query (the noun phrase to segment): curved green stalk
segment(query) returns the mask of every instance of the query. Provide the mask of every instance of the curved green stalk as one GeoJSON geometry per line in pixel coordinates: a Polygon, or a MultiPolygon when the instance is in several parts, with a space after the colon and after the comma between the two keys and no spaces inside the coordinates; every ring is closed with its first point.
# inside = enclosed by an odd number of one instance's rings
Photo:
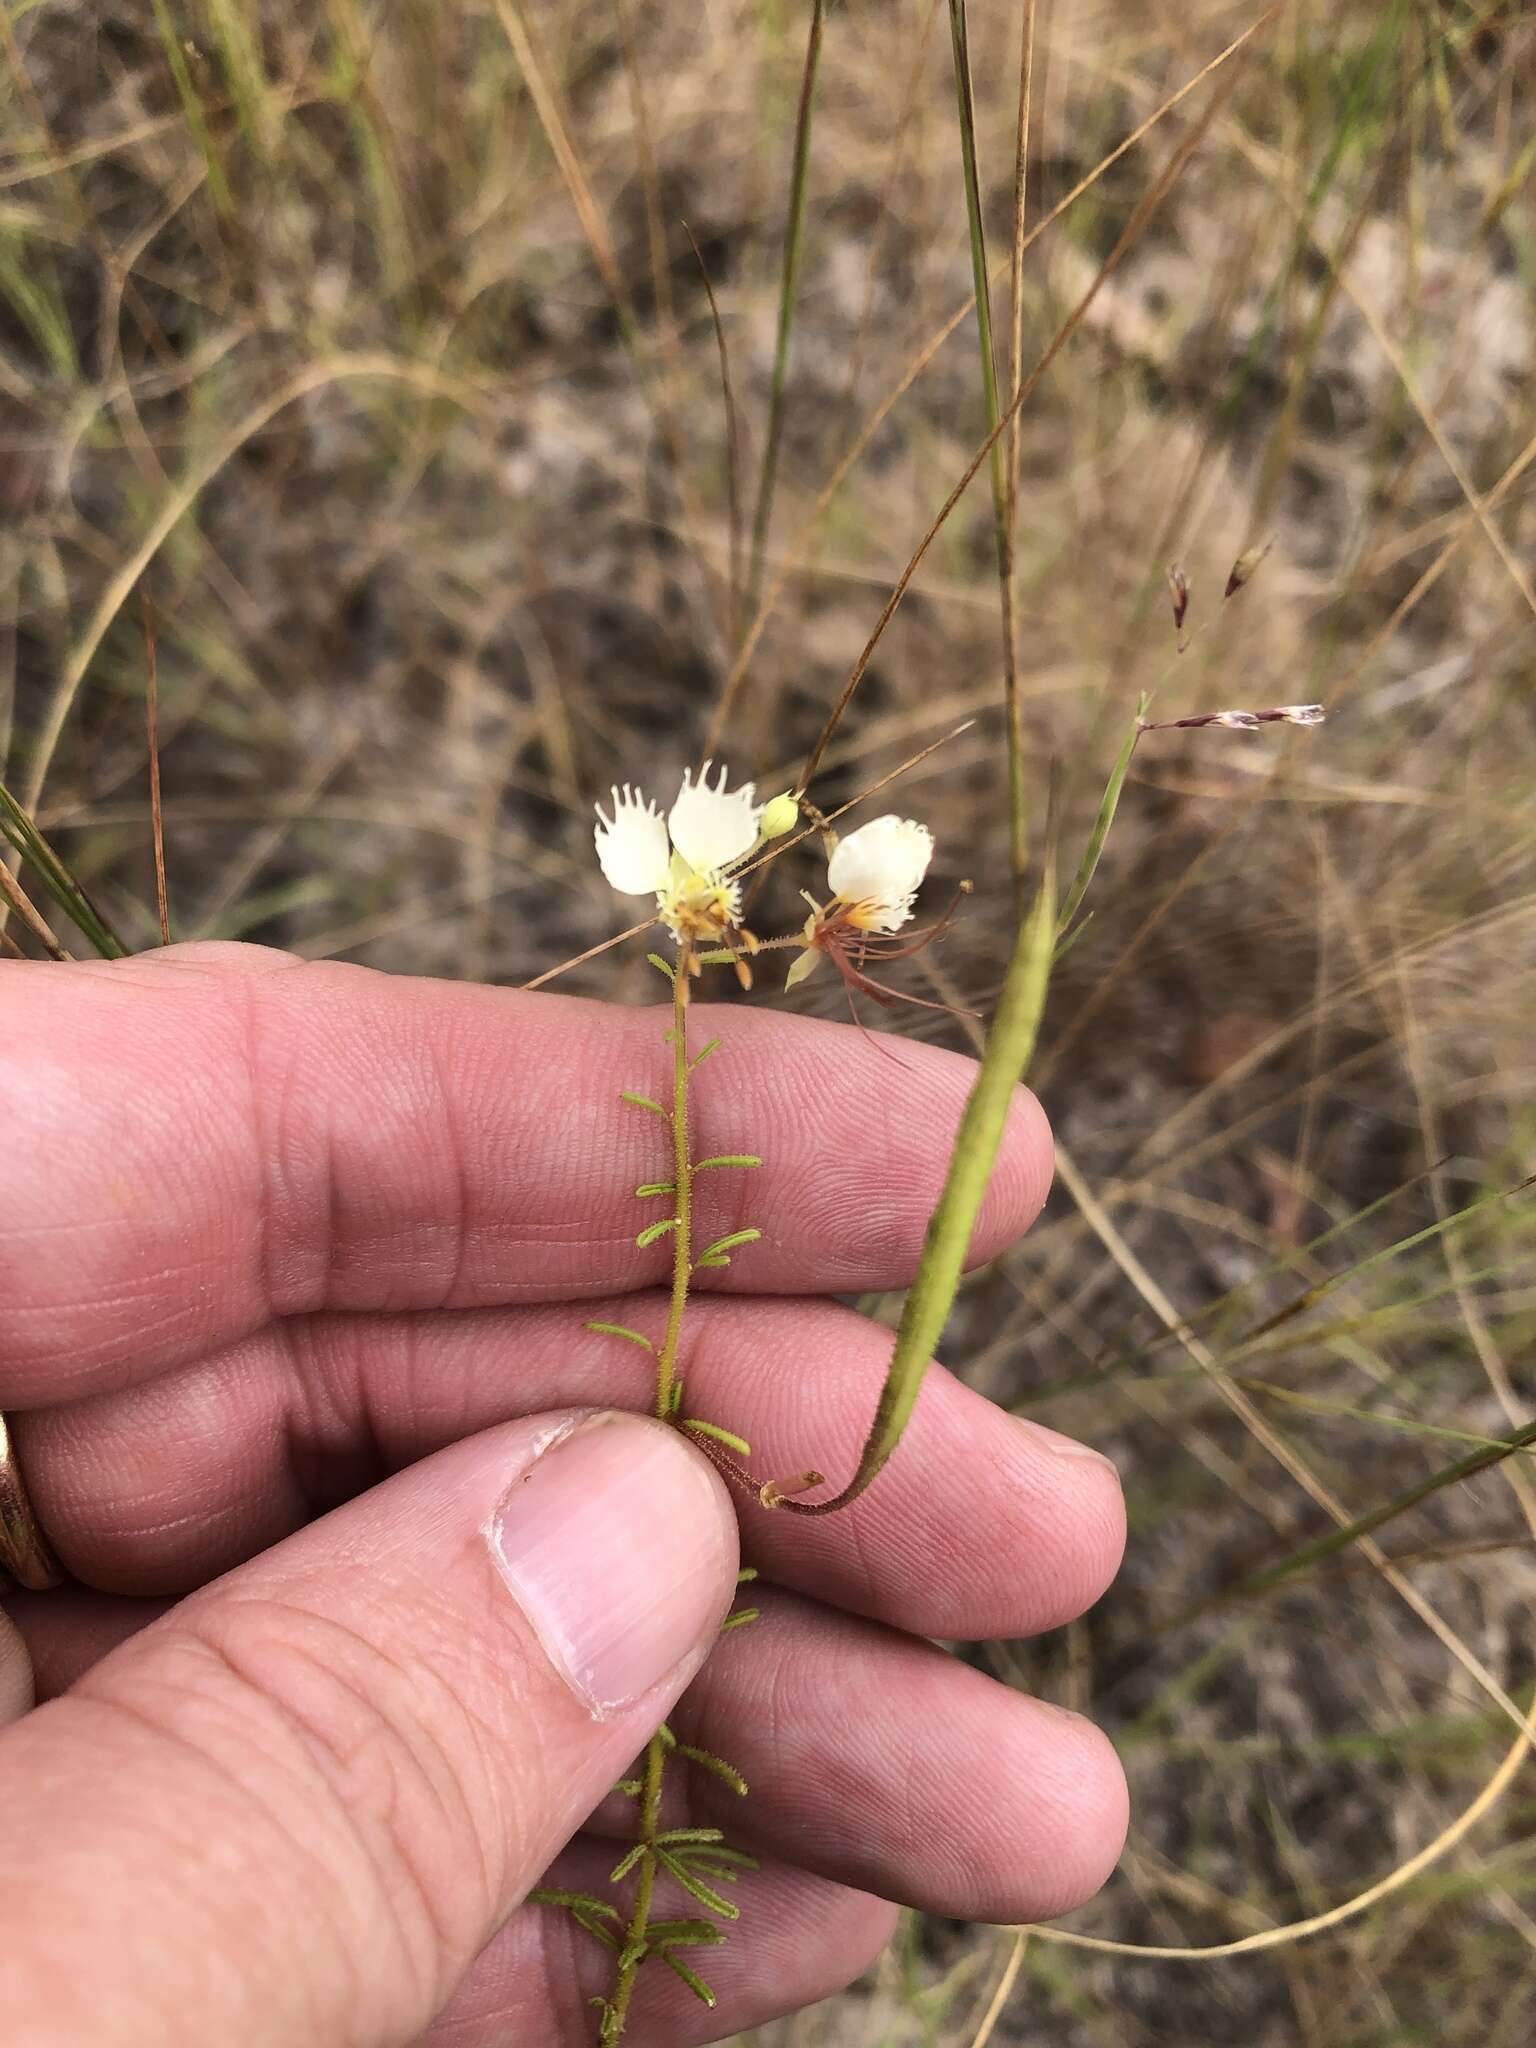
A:
{"type": "Polygon", "coordinates": [[[1050,974],[1056,934],[1056,893],[1053,869],[1048,861],[1032,906],[1019,931],[978,1074],[962,1116],[943,1192],[931,1219],[917,1276],[908,1292],[886,1381],[853,1478],[832,1500],[809,1504],[788,1498],[772,1483],[762,1490],[763,1505],[803,1514],[828,1514],[848,1506],[864,1492],[894,1452],[913,1410],[925,1372],[952,1307],[977,1217],[1005,1127],[1015,1087],[1023,1077],[1034,1051],[1050,974]]]}

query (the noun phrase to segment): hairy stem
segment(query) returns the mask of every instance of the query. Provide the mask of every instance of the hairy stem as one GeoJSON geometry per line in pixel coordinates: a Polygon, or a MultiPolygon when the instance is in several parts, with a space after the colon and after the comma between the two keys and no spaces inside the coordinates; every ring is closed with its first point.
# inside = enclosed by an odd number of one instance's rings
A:
{"type": "MultiPolygon", "coordinates": [[[[692,1169],[688,1115],[689,1062],[687,1040],[689,961],[685,953],[679,958],[673,977],[673,1094],[671,1115],[675,1192],[672,1287],[667,1326],[657,1360],[655,1412],[659,1420],[670,1421],[674,1402],[675,1365],[692,1269],[691,1222],[692,1169]]],[[[601,2036],[604,2048],[621,2041],[637,1975],[644,1957],[657,1873],[655,1839],[658,1832],[666,1747],[659,1732],[650,1739],[645,1754],[639,1818],[640,1841],[646,1846],[639,1862],[634,1903],[601,2036]]]]}
{"type": "Polygon", "coordinates": [[[655,1840],[659,1826],[662,1786],[666,1749],[660,1732],[652,1737],[646,1749],[640,1811],[640,1839],[646,1846],[639,1862],[634,1907],[626,1932],[622,1959],[600,2037],[605,2047],[622,2039],[629,2007],[644,1952],[654,1896],[657,1867],[655,1840]]]}
{"type": "Polygon", "coordinates": [[[671,1119],[673,1142],[676,1224],[672,1232],[673,1272],[668,1320],[658,1360],[655,1413],[662,1420],[671,1419],[676,1359],[692,1267],[691,1232],[691,1196],[692,1166],[690,1158],[687,1096],[689,1073],[686,1034],[688,987],[688,961],[680,957],[673,982],[673,1097],[671,1119]]]}

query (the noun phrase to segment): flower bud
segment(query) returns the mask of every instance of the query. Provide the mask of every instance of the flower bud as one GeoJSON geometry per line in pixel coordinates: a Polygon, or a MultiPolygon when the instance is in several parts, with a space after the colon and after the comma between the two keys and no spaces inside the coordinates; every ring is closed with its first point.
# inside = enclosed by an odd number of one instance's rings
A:
{"type": "Polygon", "coordinates": [[[763,806],[759,816],[759,833],[762,840],[775,839],[791,831],[799,821],[799,801],[792,791],[787,791],[775,797],[763,806]]]}

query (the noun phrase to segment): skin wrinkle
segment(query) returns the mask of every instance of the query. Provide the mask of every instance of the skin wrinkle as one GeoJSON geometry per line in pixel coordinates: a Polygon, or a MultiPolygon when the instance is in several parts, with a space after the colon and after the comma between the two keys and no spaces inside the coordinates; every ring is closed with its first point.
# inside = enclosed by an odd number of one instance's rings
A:
{"type": "MultiPolygon", "coordinates": [[[[333,1322],[323,1316],[280,1319],[272,1326],[287,1370],[276,1397],[285,1449],[287,1476],[311,1515],[324,1512],[381,1480],[396,1468],[386,1453],[377,1424],[369,1376],[363,1369],[363,1347],[325,1341],[333,1322]]],[[[407,1379],[413,1379],[417,1320],[407,1317],[392,1337],[401,1346],[407,1379]]]]}
{"type": "MultiPolygon", "coordinates": [[[[272,1829],[282,1850],[316,1875],[304,1910],[316,1928],[334,1923],[337,1940],[329,1946],[332,1960],[341,1955],[351,1961],[354,1953],[339,1921],[333,1921],[327,1907],[350,1896],[337,1881],[337,1873],[319,1853],[316,1829],[297,1839],[253,1789],[245,1736],[236,1744],[237,1762],[229,1764],[209,1745],[200,1703],[189,1717],[181,1711],[189,1704],[185,1687],[178,1686],[171,1698],[172,1716],[155,1715],[147,1705],[137,1704],[87,1673],[70,1696],[93,1709],[130,1723],[160,1743],[169,1742],[194,1765],[212,1771],[216,1782],[232,1795],[231,1812],[246,1818],[254,1812],[272,1829]]],[[[159,1867],[180,1871],[196,1869],[205,1844],[201,1842],[171,1843],[159,1867]]],[[[253,1949],[248,1901],[240,1923],[222,1952],[249,1956],[251,1964],[260,1970],[260,1957],[253,1949]]],[[[212,1903],[217,1893],[204,1886],[175,1902],[179,1914],[212,1903]]],[[[313,2005],[307,2007],[312,2037],[321,2020],[313,2005]]],[[[354,1974],[360,2000],[365,1975],[360,1966],[354,1974]]],[[[198,1808],[205,1828],[211,1818],[208,1807],[198,1808]]],[[[245,1840],[243,1827],[230,1829],[231,1838],[245,1840]]],[[[219,1954],[219,1944],[211,1941],[205,1947],[209,1955],[219,1954]]],[[[188,1809],[172,1804],[167,1810],[180,1814],[188,1809]]],[[[283,1982],[292,1985],[292,1972],[285,1972],[283,1982]]],[[[296,1868],[291,1872],[289,1882],[302,1873],[296,1868]]]]}
{"type": "MultiPolygon", "coordinates": [[[[472,1208],[469,1195],[470,1176],[454,1118],[443,1116],[441,1123],[452,1169],[451,1178],[454,1194],[449,1227],[453,1254],[451,1269],[439,1306],[445,1307],[458,1298],[461,1290],[472,1226],[472,1208]]],[[[452,1092],[447,1085],[441,1054],[434,1040],[428,1040],[428,1055],[433,1067],[436,1092],[440,1103],[449,1102],[452,1092]]]]}
{"type": "MultiPolygon", "coordinates": [[[[316,1375],[359,1410],[355,1444],[303,1444],[299,1478],[318,1508],[374,1474],[362,1460],[376,1451],[390,1470],[517,1413],[564,1405],[648,1405],[646,1358],[637,1348],[581,1330],[582,1311],[554,1304],[535,1309],[453,1311],[443,1316],[301,1318],[160,1382],[147,1413],[155,1439],[180,1446],[166,1487],[195,1487],[200,1501],[248,1489],[264,1461],[263,1499],[294,1485],[272,1456],[294,1402],[308,1402],[316,1375]],[[251,1446],[236,1468],[231,1444],[251,1446]]],[[[1124,1514],[1109,1471],[1084,1461],[1059,1462],[1003,1415],[936,1368],[915,1409],[910,1459],[894,1461],[877,1495],[828,1523],[744,1514],[747,1556],[779,1578],[819,1586],[842,1604],[887,1617],[899,1598],[903,1620],[920,1633],[976,1636],[1053,1627],[1099,1594],[1118,1560],[1124,1514]],[[999,1528],[999,1544],[978,1560],[969,1538],[978,1517],[999,1528]],[[1032,1561],[1028,1575],[1000,1574],[1015,1549],[1032,1561]],[[869,1547],[856,1557],[849,1535],[856,1521],[869,1547]]],[[[755,1443],[754,1467],[816,1461],[842,1469],[862,1438],[889,1352],[890,1334],[837,1305],[739,1297],[701,1300],[686,1323],[684,1365],[692,1411],[743,1430],[755,1443]]],[[[113,1584],[128,1590],[151,1561],[114,1512],[116,1443],[144,1433],[147,1393],[127,1390],[26,1420],[23,1451],[34,1495],[81,1577],[111,1561],[113,1584]]],[[[285,1528],[221,1513],[210,1524],[199,1571],[224,1569],[285,1528]]],[[[656,1330],[665,1304],[656,1296],[599,1300],[593,1312],[656,1330]]],[[[156,1588],[180,1584],[156,1566],[156,1588]]]]}
{"type": "Polygon", "coordinates": [[[259,1151],[253,1167],[254,1183],[260,1192],[254,1207],[254,1243],[251,1248],[253,1267],[258,1279],[261,1300],[270,1305],[275,1295],[275,1270],[273,1261],[271,1181],[259,1155],[261,1124],[261,1109],[259,1096],[258,1011],[253,982],[237,982],[233,999],[239,1007],[240,1039],[243,1050],[242,1078],[245,1084],[245,1108],[241,1128],[252,1134],[259,1151]]]}
{"type": "MultiPolygon", "coordinates": [[[[199,1626],[196,1641],[301,1748],[312,1762],[353,1851],[347,1883],[355,1885],[357,1862],[370,1874],[372,1894],[393,1925],[392,1952],[407,1959],[425,2012],[435,2011],[473,1951],[462,1928],[454,1926],[444,1910],[462,1880],[462,1850],[471,1845],[484,1856],[470,1812],[474,1801],[468,1784],[454,1800],[467,1762],[436,1734],[433,1721],[460,1730],[471,1725],[451,1689],[439,1682],[433,1709],[399,1713],[419,1692],[427,1667],[392,1657],[385,1646],[338,1620],[270,1596],[226,1604],[220,1614],[222,1641],[199,1626]],[[454,1874],[450,1885],[424,1863],[415,1817],[402,1824],[403,1786],[419,1794],[447,1822],[455,1852],[443,1859],[454,1874]],[[242,1653],[242,1631],[249,1632],[252,1610],[272,1617],[270,1640],[280,1664],[263,1669],[253,1645],[242,1653]],[[293,1673],[320,1682],[321,1710],[306,1710],[291,1682],[293,1673]],[[350,1674],[347,1651],[333,1653],[338,1640],[373,1670],[367,1682],[350,1674]],[[328,1721],[329,1710],[339,1698],[356,1725],[328,1721]],[[381,1665],[403,1684],[379,1686],[373,1675],[381,1665]],[[310,1645],[316,1629],[327,1639],[322,1649],[310,1645]]],[[[481,1806],[491,1806],[494,1767],[478,1785],[481,1806]]],[[[465,1923],[479,1925],[487,1913],[478,1905],[465,1923]]],[[[480,1757],[477,1741],[465,1749],[480,1757]]]]}
{"type": "MultiPolygon", "coordinates": [[[[249,1290],[197,1286],[195,1301],[171,1308],[186,1341],[155,1347],[171,1363],[189,1355],[197,1337],[226,1342],[254,1326],[267,1296],[281,1309],[325,1299],[341,1307],[422,1299],[410,1289],[425,1244],[464,1261],[468,1302],[631,1289],[663,1278],[665,1246],[639,1252],[629,1236],[626,1189],[654,1170],[654,1131],[620,1104],[585,1122],[582,1143],[561,1158],[548,1147],[544,1109],[588,1092],[573,1082],[588,1071],[615,1076],[660,1027],[656,1013],[616,1012],[572,999],[394,981],[366,970],[298,963],[263,972],[134,961],[96,979],[143,1002],[153,996],[188,1077],[172,1106],[177,1140],[152,1132],[167,1182],[143,1228],[152,1234],[157,1212],[185,1231],[199,1224],[217,1235],[207,1263],[248,1280],[249,1290]],[[422,1152],[423,1051],[447,1031],[472,1068],[489,1062],[502,1017],[564,1047],[561,1078],[520,1097],[499,1081],[488,1105],[454,1100],[463,1166],[481,1196],[467,1232],[456,1234],[411,1211],[361,1221],[350,1245],[333,1156],[316,1158],[315,1131],[348,1148],[345,1168],[364,1185],[390,1186],[396,1163],[422,1152]],[[377,1098],[382,1031],[386,1074],[401,1065],[409,1116],[371,1103],[344,1134],[325,1106],[360,1090],[377,1098]],[[554,1199],[535,1217],[508,1208],[507,1157],[522,1159],[527,1186],[548,1184],[554,1199]],[[328,1239],[337,1240],[330,1291],[320,1279],[328,1239]],[[205,1112],[212,1146],[187,1147],[205,1112]],[[203,1175],[195,1191],[182,1185],[188,1157],[203,1175]],[[614,1182],[608,1164],[627,1159],[633,1172],[614,1182]],[[380,1151],[379,1172],[370,1174],[369,1145],[380,1151]]],[[[703,1152],[761,1142],[771,1173],[733,1190],[724,1174],[701,1183],[701,1228],[730,1226],[744,1201],[771,1242],[758,1253],[758,1281],[778,1289],[898,1284],[911,1268],[943,1148],[940,1131],[958,1108],[968,1070],[958,1059],[912,1063],[930,1097],[887,1119],[900,1153],[860,1182],[849,1138],[867,1094],[891,1104],[888,1079],[873,1087],[868,1063],[877,1056],[838,1026],[732,1012],[725,1058],[741,1052],[748,1106],[734,1092],[717,1126],[718,1091],[700,1090],[698,1128],[703,1152]]],[[[1024,1222],[1037,1201],[1047,1152],[1037,1111],[1005,1154],[988,1242],[997,1239],[999,1214],[1024,1222]]],[[[17,967],[15,985],[49,1031],[77,1029],[78,1000],[60,1008],[59,976],[17,967]]],[[[78,1341],[82,1375],[150,1367],[142,1333],[160,1320],[146,1301],[131,1357],[119,1364],[117,1337],[78,1341]]],[[[150,1235],[136,1271],[151,1274],[166,1264],[150,1235]]],[[[105,1021],[85,1043],[89,1059],[105,1060],[105,1021]]],[[[124,1136],[139,1137],[144,1119],[136,1093],[124,1136]]],[[[731,1274],[712,1273],[700,1281],[731,1285],[731,1274]]],[[[431,1101],[448,1084],[441,1062],[431,1101]]]]}

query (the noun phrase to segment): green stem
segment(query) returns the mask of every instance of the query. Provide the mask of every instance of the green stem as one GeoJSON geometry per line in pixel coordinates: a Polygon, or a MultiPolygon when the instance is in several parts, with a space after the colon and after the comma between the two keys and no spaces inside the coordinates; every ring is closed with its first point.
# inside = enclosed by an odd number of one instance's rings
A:
{"type": "Polygon", "coordinates": [[[676,1359],[692,1269],[691,1230],[692,1163],[690,1159],[687,1094],[689,1075],[686,1034],[688,987],[688,960],[680,956],[673,981],[673,1098],[671,1120],[673,1136],[676,1227],[671,1233],[673,1246],[673,1277],[667,1326],[658,1359],[655,1412],[662,1421],[671,1419],[676,1359]]]}
{"type": "Polygon", "coordinates": [[[857,1499],[879,1473],[901,1439],[957,1291],[975,1224],[1017,1087],[1027,1071],[1037,1038],[1052,966],[1057,917],[1053,859],[1048,853],[1032,907],[1021,925],[982,1060],[960,1123],[943,1191],[930,1221],[917,1274],[907,1295],[888,1373],[852,1480],[831,1500],[808,1504],[787,1497],[773,1484],[762,1490],[762,1504],[787,1512],[816,1516],[839,1511],[857,1499]]]}
{"type": "Polygon", "coordinates": [[[661,1795],[666,1749],[659,1732],[651,1738],[646,1750],[640,1813],[640,1839],[646,1846],[639,1863],[634,1907],[624,1941],[625,1960],[619,1970],[600,2037],[604,2048],[621,2040],[641,1962],[653,1904],[657,1867],[654,1843],[659,1829],[661,1795]]]}

